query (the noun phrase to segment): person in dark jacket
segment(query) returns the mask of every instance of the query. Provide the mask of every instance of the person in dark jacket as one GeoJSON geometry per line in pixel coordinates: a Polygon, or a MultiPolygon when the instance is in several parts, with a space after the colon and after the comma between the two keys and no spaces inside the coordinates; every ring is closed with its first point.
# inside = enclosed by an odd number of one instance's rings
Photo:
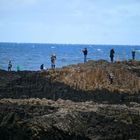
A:
{"type": "Polygon", "coordinates": [[[44,68],[44,64],[42,64],[41,64],[40,69],[42,72],[44,68]]]}
{"type": "Polygon", "coordinates": [[[132,60],[135,60],[135,55],[136,51],[134,50],[132,50],[132,60]]]}
{"type": "Polygon", "coordinates": [[[11,71],[12,65],[11,61],[9,61],[8,67],[8,71],[11,71]]]}
{"type": "Polygon", "coordinates": [[[84,48],[82,51],[84,55],[84,63],[87,62],[87,56],[88,52],[87,48],[84,48]]]}
{"type": "Polygon", "coordinates": [[[114,49],[111,49],[110,52],[110,57],[112,64],[114,61],[114,55],[115,53],[114,49]]]}

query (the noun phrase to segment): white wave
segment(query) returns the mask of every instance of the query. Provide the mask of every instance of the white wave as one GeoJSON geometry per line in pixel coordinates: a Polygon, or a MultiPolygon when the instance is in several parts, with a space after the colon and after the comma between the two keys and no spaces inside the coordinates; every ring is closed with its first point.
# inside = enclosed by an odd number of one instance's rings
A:
{"type": "Polygon", "coordinates": [[[103,51],[101,49],[97,49],[97,51],[103,51]]]}
{"type": "Polygon", "coordinates": [[[54,49],[56,47],[53,46],[50,48],[54,49]]]}

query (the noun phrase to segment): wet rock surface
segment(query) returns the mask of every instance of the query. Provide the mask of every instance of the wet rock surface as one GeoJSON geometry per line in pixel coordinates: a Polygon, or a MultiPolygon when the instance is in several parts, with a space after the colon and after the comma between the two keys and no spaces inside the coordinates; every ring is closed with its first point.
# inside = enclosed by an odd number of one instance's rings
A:
{"type": "Polygon", "coordinates": [[[5,140],[78,140],[99,140],[120,139],[124,140],[135,139],[140,140],[140,73],[140,63],[135,61],[123,62],[119,62],[111,64],[103,60],[99,61],[90,61],[84,64],[71,65],[60,69],[44,71],[31,71],[9,72],[0,70],[0,139],[5,140]],[[113,73],[113,82],[111,85],[108,77],[109,73],[113,73]]]}

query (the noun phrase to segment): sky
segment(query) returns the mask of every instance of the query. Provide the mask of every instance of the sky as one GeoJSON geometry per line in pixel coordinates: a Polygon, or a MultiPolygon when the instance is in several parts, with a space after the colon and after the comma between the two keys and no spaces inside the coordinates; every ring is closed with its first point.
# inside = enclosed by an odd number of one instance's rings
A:
{"type": "Polygon", "coordinates": [[[140,45],[140,0],[0,0],[0,42],[7,42],[43,43],[56,43],[79,44],[101,44],[134,45],[140,45]]]}

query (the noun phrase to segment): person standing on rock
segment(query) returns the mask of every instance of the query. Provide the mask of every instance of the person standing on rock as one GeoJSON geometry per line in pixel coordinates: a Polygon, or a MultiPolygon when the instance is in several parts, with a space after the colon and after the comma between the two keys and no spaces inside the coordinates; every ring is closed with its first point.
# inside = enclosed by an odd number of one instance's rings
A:
{"type": "Polygon", "coordinates": [[[9,61],[8,67],[8,71],[11,71],[12,65],[11,61],[9,61]]]}
{"type": "Polygon", "coordinates": [[[114,55],[115,53],[114,49],[111,49],[110,52],[110,57],[112,64],[114,61],[114,55]]]}
{"type": "Polygon", "coordinates": [[[51,56],[51,68],[54,69],[55,69],[55,66],[56,56],[57,55],[53,54],[51,56]]]}
{"type": "Polygon", "coordinates": [[[132,51],[132,60],[135,60],[135,52],[137,51],[133,50],[132,51]]]}
{"type": "Polygon", "coordinates": [[[40,69],[42,72],[44,69],[44,64],[41,64],[40,69]]]}
{"type": "Polygon", "coordinates": [[[84,48],[82,51],[84,55],[84,63],[87,62],[87,56],[88,52],[87,48],[84,48]]]}

